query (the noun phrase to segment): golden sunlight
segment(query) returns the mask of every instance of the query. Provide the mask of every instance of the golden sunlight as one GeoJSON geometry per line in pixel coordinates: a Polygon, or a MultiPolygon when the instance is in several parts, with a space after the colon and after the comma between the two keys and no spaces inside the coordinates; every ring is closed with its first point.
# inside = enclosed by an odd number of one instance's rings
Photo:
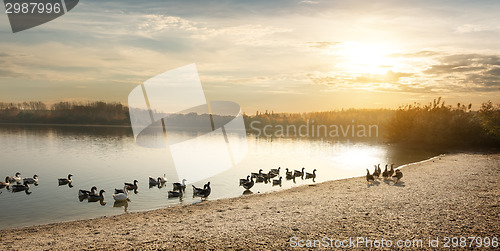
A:
{"type": "Polygon", "coordinates": [[[378,44],[366,44],[358,42],[346,42],[339,46],[336,51],[332,52],[332,53],[341,57],[343,62],[338,63],[337,67],[347,72],[354,74],[377,74],[381,75],[385,74],[394,67],[397,62],[392,58],[389,55],[395,52],[389,46],[378,44]]]}

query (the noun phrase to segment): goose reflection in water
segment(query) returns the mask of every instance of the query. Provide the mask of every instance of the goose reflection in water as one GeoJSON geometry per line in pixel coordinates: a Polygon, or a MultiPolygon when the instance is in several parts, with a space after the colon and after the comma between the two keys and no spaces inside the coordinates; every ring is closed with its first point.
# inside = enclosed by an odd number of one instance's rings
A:
{"type": "Polygon", "coordinates": [[[128,212],[128,202],[131,201],[127,198],[126,200],[120,201],[115,201],[113,205],[113,207],[117,208],[122,207],[124,207],[124,212],[128,212]]]}
{"type": "Polygon", "coordinates": [[[253,194],[253,192],[249,190],[245,190],[243,193],[243,195],[249,195],[253,194]]]}

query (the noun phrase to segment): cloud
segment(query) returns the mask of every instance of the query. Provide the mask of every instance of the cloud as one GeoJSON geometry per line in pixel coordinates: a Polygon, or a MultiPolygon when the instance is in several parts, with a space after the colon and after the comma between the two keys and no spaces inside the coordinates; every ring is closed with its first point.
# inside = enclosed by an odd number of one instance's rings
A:
{"type": "Polygon", "coordinates": [[[322,41],[320,42],[310,42],[306,43],[309,47],[317,49],[327,49],[335,46],[339,44],[341,44],[341,42],[340,42],[322,41]]]}
{"type": "Polygon", "coordinates": [[[298,3],[300,4],[317,4],[320,2],[318,1],[304,0],[303,0],[298,3]]]}
{"type": "Polygon", "coordinates": [[[498,27],[493,27],[484,25],[472,24],[465,24],[458,27],[457,26],[456,32],[461,33],[469,33],[476,32],[489,31],[493,31],[498,29],[498,27]]]}

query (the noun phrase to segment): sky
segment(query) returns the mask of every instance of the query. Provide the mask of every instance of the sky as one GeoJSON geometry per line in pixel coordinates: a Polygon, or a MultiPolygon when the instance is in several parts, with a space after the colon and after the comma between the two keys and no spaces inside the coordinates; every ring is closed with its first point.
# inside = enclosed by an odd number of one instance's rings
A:
{"type": "Polygon", "coordinates": [[[0,102],[42,101],[50,104],[61,101],[102,101],[127,103],[128,95],[136,86],[153,77],[169,70],[195,63],[208,100],[225,100],[239,103],[245,113],[252,114],[256,111],[295,112],[320,111],[347,108],[396,108],[401,105],[415,103],[427,103],[441,96],[448,104],[471,103],[476,110],[481,103],[490,100],[500,104],[500,1],[495,0],[347,1],[280,0],[270,1],[257,0],[143,1],[122,0],[118,1],[81,0],[75,8],[62,17],[28,30],[12,33],[7,16],[1,7],[0,20],[0,102]]]}

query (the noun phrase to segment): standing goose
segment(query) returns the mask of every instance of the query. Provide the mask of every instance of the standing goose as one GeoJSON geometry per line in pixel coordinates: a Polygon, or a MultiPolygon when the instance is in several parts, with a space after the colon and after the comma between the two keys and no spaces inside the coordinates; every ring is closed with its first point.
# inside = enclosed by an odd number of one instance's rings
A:
{"type": "Polygon", "coordinates": [[[378,178],[380,175],[380,173],[378,169],[377,165],[374,165],[375,168],[373,174],[374,178],[378,178]]]}
{"type": "Polygon", "coordinates": [[[244,183],[249,181],[250,175],[249,176],[248,174],[246,179],[240,179],[239,186],[240,186],[244,183]]]}
{"type": "Polygon", "coordinates": [[[393,168],[394,164],[391,164],[391,168],[388,172],[388,177],[391,177],[394,173],[394,169],[393,168]]]}
{"type": "Polygon", "coordinates": [[[25,191],[29,190],[29,185],[25,182],[22,184],[14,184],[12,187],[13,192],[25,191]]]}
{"type": "Polygon", "coordinates": [[[20,178],[21,173],[20,172],[16,172],[15,176],[13,177],[8,177],[11,179],[8,181],[13,182],[20,182],[21,180],[21,176],[20,178]]]}
{"type": "Polygon", "coordinates": [[[402,178],[403,177],[403,173],[398,169],[396,171],[395,169],[395,174],[392,178],[394,179],[395,183],[395,184],[399,182],[402,178]]]}
{"type": "Polygon", "coordinates": [[[12,177],[8,176],[5,178],[5,182],[0,182],[0,188],[8,187],[10,184],[10,178],[12,177]]]}
{"type": "Polygon", "coordinates": [[[367,170],[366,179],[368,183],[369,181],[369,183],[374,181],[374,178],[372,174],[371,175],[368,169],[365,170],[367,170]]]}
{"type": "Polygon", "coordinates": [[[306,177],[305,178],[307,179],[314,178],[312,179],[316,178],[316,172],[315,174],[316,170],[315,168],[313,171],[313,173],[307,173],[307,172],[305,173],[306,177]]]}
{"type": "Polygon", "coordinates": [[[111,195],[115,201],[123,201],[127,200],[128,196],[128,192],[127,187],[123,187],[125,188],[123,190],[119,189],[115,189],[115,193],[111,195]]]}
{"type": "Polygon", "coordinates": [[[134,190],[138,189],[138,184],[137,186],[138,181],[136,180],[134,180],[133,183],[124,183],[127,190],[134,190]]]}
{"type": "Polygon", "coordinates": [[[272,183],[273,186],[280,185],[281,187],[282,183],[282,177],[280,176],[278,180],[273,180],[273,185],[272,183]]]}
{"type": "Polygon", "coordinates": [[[385,169],[382,174],[383,178],[385,179],[389,177],[387,168],[388,164],[387,166],[386,164],[385,169]]]}
{"type": "Polygon", "coordinates": [[[204,185],[204,189],[197,194],[201,197],[203,198],[201,199],[205,199],[210,195],[211,191],[210,182],[208,182],[208,183],[204,185]]]}
{"type": "Polygon", "coordinates": [[[78,193],[79,197],[87,197],[91,194],[96,194],[97,192],[97,187],[95,186],[93,186],[90,191],[86,190],[79,189],[78,193]]]}
{"type": "Polygon", "coordinates": [[[70,174],[69,174],[67,178],[59,178],[58,181],[59,185],[64,185],[72,183],[72,179],[70,178],[74,175],[70,174]]]}
{"type": "Polygon", "coordinates": [[[379,165],[378,163],[377,168],[379,175],[382,174],[382,171],[380,167],[380,163],[379,165]]]}
{"type": "Polygon", "coordinates": [[[181,188],[184,192],[186,187],[186,186],[185,182],[188,180],[184,179],[182,180],[182,184],[177,182],[178,183],[173,183],[173,191],[181,190],[181,188]]]}
{"type": "Polygon", "coordinates": [[[34,178],[23,178],[23,182],[26,182],[28,184],[33,184],[38,182],[38,175],[35,174],[33,177],[34,178]]]}
{"type": "Polygon", "coordinates": [[[243,187],[247,190],[251,189],[254,185],[255,184],[253,180],[253,177],[250,177],[250,181],[248,181],[242,184],[243,187]]]}

